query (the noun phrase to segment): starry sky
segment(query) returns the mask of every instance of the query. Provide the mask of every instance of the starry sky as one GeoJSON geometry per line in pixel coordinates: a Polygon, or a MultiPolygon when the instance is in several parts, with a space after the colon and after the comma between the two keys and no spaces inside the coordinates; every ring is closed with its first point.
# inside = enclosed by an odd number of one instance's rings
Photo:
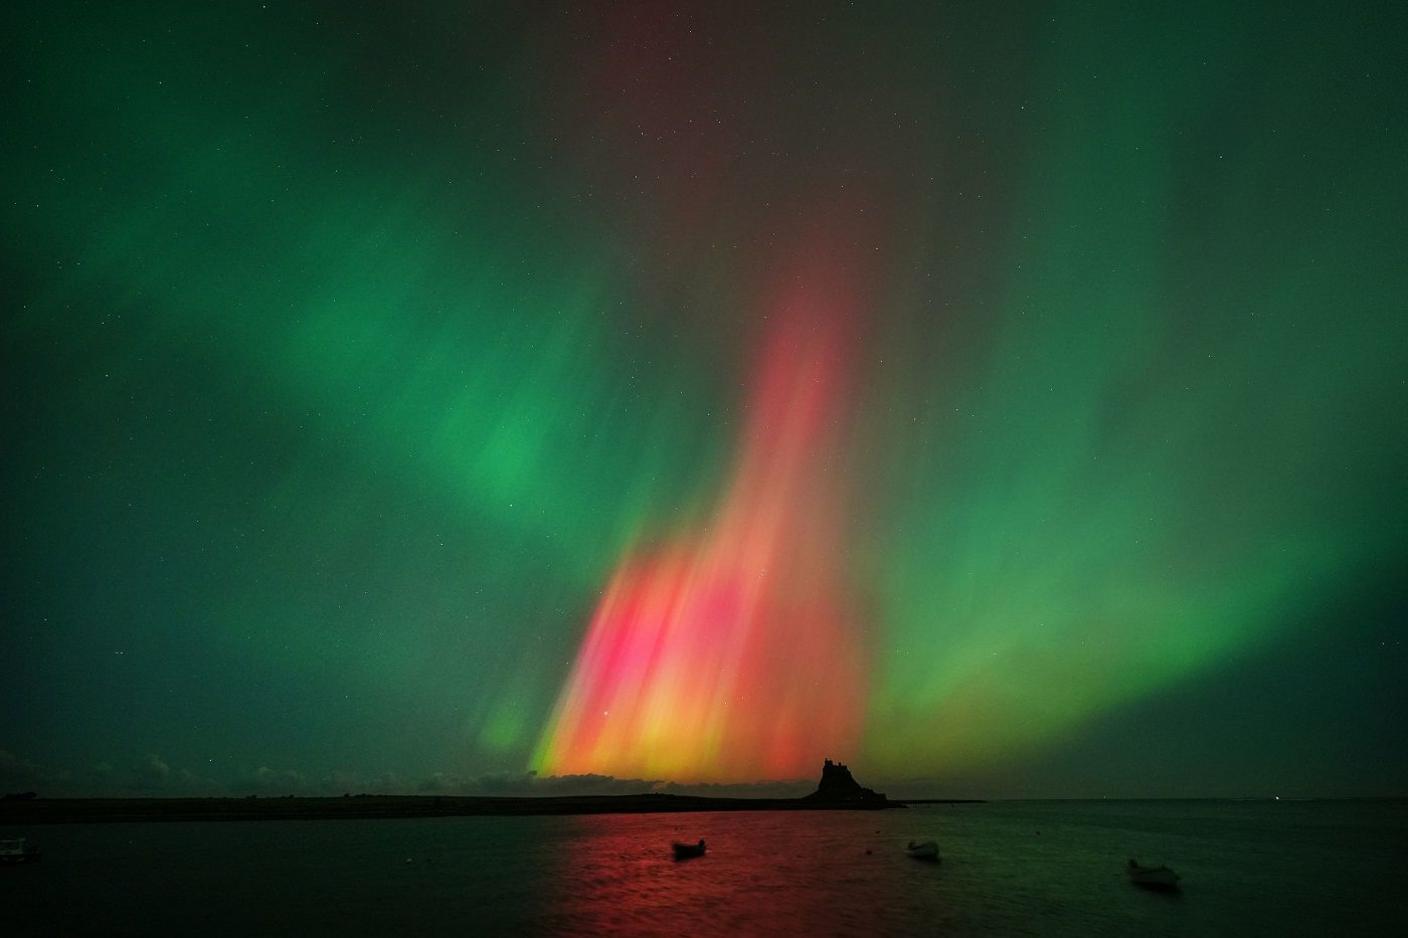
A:
{"type": "Polygon", "coordinates": [[[68,794],[624,790],[655,782],[780,791],[835,756],[891,794],[952,796],[1373,795],[1408,793],[1408,302],[1408,69],[1400,48],[1408,17],[1397,3],[684,3],[264,2],[111,4],[56,1],[5,6],[1,396],[4,525],[0,623],[0,782],[68,794]]]}

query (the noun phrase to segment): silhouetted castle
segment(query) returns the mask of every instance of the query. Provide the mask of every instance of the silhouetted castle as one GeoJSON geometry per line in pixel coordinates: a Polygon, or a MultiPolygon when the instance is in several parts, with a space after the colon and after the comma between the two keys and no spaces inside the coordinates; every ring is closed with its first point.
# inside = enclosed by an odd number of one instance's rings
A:
{"type": "Polygon", "coordinates": [[[845,764],[835,763],[828,758],[824,763],[821,778],[816,791],[805,797],[809,800],[833,802],[850,802],[883,803],[888,801],[885,795],[859,785],[845,764]]]}

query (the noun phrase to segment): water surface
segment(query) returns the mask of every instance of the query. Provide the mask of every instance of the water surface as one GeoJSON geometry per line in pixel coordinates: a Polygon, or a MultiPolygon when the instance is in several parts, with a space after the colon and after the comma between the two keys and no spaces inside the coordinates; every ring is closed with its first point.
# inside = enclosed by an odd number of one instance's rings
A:
{"type": "Polygon", "coordinates": [[[90,934],[144,935],[601,933],[1179,935],[1408,933],[1399,882],[1408,870],[1408,806],[1403,803],[1011,802],[921,807],[889,812],[779,812],[377,820],[52,825],[0,832],[32,837],[46,852],[40,864],[0,869],[0,931],[7,935],[90,934]],[[1172,898],[1128,885],[1121,868],[1129,856],[1175,866],[1184,876],[1184,891],[1172,898]],[[910,860],[901,849],[908,839],[937,839],[944,859],[937,865],[910,860]],[[670,858],[670,840],[708,840],[708,856],[680,863],[670,858]]]}

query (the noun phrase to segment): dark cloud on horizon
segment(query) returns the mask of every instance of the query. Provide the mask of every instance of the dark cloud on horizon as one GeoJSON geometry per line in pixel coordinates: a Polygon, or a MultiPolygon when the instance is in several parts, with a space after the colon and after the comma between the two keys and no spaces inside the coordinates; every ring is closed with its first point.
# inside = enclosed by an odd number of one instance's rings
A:
{"type": "Polygon", "coordinates": [[[292,768],[263,765],[242,769],[224,781],[185,767],[174,766],[158,753],[147,753],[120,769],[105,761],[80,772],[37,764],[0,748],[0,787],[4,792],[37,790],[44,797],[205,797],[262,795],[337,796],[344,794],[451,795],[499,797],[619,795],[649,792],[717,797],[796,797],[814,790],[814,780],[768,781],[732,784],[705,783],[687,784],[657,779],[621,778],[597,774],[541,776],[534,772],[493,772],[469,777],[440,771],[423,777],[389,772],[373,775],[339,771],[317,777],[292,768]]]}
{"type": "Polygon", "coordinates": [[[19,757],[8,750],[0,749],[0,789],[6,792],[32,790],[56,779],[40,766],[19,757]]]}

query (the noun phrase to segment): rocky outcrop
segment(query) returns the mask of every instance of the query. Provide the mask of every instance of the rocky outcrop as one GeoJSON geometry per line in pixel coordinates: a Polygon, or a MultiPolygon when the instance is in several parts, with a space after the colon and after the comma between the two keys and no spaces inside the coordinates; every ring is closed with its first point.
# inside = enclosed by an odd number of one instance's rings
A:
{"type": "Polygon", "coordinates": [[[846,765],[826,759],[824,763],[821,777],[817,790],[805,798],[807,800],[831,803],[849,803],[882,804],[888,801],[885,795],[861,786],[854,778],[846,765]]]}

